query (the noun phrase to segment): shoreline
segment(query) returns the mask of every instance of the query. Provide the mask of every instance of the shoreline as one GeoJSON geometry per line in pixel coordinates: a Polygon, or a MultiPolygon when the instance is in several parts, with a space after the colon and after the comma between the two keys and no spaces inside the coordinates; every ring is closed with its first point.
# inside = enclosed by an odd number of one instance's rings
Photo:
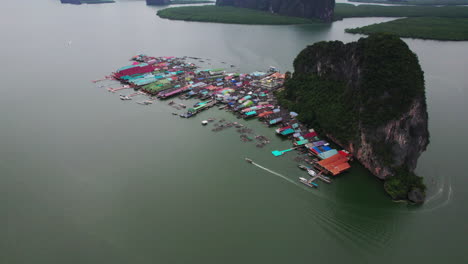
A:
{"type": "Polygon", "coordinates": [[[214,23],[233,24],[256,25],[301,25],[305,24],[316,25],[326,25],[329,23],[325,23],[318,20],[305,18],[284,16],[247,8],[240,8],[227,6],[205,5],[198,5],[196,6],[191,6],[171,7],[159,10],[157,14],[160,18],[174,20],[194,22],[205,22],[214,23]]]}

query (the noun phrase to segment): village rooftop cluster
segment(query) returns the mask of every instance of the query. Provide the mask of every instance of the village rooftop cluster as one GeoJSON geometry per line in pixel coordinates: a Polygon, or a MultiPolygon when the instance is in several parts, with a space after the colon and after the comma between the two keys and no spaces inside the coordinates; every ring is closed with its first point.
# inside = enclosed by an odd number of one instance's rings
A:
{"type": "MultiPolygon", "coordinates": [[[[266,72],[254,72],[249,74],[229,73],[224,69],[199,69],[195,63],[187,62],[188,59],[199,59],[191,57],[152,57],[141,54],[131,58],[132,64],[118,69],[111,75],[102,80],[92,81],[96,82],[111,79],[121,82],[122,86],[118,88],[108,88],[109,91],[114,92],[125,89],[135,89],[132,94],[120,95],[121,100],[131,100],[134,96],[144,94],[148,95],[149,99],[137,103],[145,105],[151,104],[157,100],[165,100],[175,97],[182,99],[195,98],[201,100],[190,107],[170,101],[169,104],[180,110],[184,108],[183,114],[173,113],[185,118],[193,117],[199,113],[215,106],[219,109],[229,111],[239,118],[248,119],[256,118],[268,126],[275,127],[277,135],[291,138],[293,144],[292,148],[280,151],[276,150],[271,152],[275,156],[280,156],[289,151],[299,150],[311,158],[305,160],[309,166],[300,165],[299,167],[306,170],[312,178],[306,179],[301,177],[300,181],[310,187],[317,187],[316,178],[328,183],[332,180],[325,175],[335,176],[349,169],[352,157],[347,151],[334,149],[326,140],[320,139],[316,131],[307,128],[297,120],[298,114],[281,108],[274,95],[275,90],[282,89],[286,77],[273,67],[266,72]]],[[[235,126],[242,132],[242,125],[235,123],[218,123],[212,131],[218,131],[224,128],[235,126]]],[[[265,136],[257,136],[261,142],[260,147],[269,142],[265,136]]],[[[241,135],[244,141],[251,139],[247,135],[241,135]]],[[[208,124],[207,120],[202,124],[208,124]]]]}

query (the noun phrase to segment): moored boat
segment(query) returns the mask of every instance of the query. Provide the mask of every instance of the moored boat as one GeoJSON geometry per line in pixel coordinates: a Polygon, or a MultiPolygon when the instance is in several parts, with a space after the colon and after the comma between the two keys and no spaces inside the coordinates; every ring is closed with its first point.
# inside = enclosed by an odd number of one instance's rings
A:
{"type": "Polygon", "coordinates": [[[333,182],[332,181],[331,178],[323,175],[319,175],[319,179],[324,182],[329,183],[333,182]]]}
{"type": "Polygon", "coordinates": [[[316,183],[310,182],[306,179],[302,177],[299,177],[300,182],[309,187],[313,188],[317,188],[319,186],[316,183]]]}
{"type": "Polygon", "coordinates": [[[314,175],[315,177],[317,173],[313,170],[308,168],[307,171],[309,175],[313,177],[314,175]]]}

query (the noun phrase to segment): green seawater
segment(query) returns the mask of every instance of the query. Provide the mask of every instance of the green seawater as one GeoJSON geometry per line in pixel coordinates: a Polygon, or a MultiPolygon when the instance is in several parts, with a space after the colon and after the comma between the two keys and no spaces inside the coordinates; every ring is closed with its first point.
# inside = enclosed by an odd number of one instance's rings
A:
{"type": "Polygon", "coordinates": [[[330,263],[467,263],[467,186],[466,137],[468,133],[468,56],[468,42],[443,42],[404,39],[419,58],[425,73],[431,143],[420,159],[416,172],[425,178],[428,189],[428,200],[421,208],[393,202],[384,194],[382,183],[357,164],[329,185],[321,183],[318,189],[308,189],[297,182],[305,173],[297,168],[294,151],[275,158],[270,151],[290,148],[290,142],[275,136],[274,131],[255,120],[241,122],[273,141],[263,149],[241,141],[235,129],[218,132],[211,132],[212,125],[202,126],[201,121],[210,117],[238,121],[232,114],[212,108],[191,119],[181,119],[170,114],[176,110],[163,101],[144,107],[135,103],[143,98],[123,102],[114,94],[91,82],[128,63],[130,56],[140,53],[157,56],[191,56],[204,58],[207,67],[227,67],[223,63],[236,65],[233,70],[249,72],[275,66],[284,71],[292,69],[293,59],[305,46],[321,40],[355,41],[359,36],[344,33],[344,28],[361,26],[392,20],[388,18],[345,19],[327,26],[247,26],[162,20],[156,16],[157,7],[147,7],[143,1],[120,1],[111,5],[62,5],[55,0],[39,1],[5,1],[0,10],[1,57],[0,70],[0,264],[36,263],[100,264],[105,263],[311,263],[316,261],[330,263]],[[253,159],[259,166],[244,162],[244,156],[253,159]]]}

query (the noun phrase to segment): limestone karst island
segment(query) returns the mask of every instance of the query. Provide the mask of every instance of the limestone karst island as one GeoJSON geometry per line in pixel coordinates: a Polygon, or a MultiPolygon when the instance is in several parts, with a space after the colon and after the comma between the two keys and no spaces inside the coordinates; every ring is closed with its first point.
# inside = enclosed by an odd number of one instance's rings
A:
{"type": "Polygon", "coordinates": [[[464,139],[468,132],[468,0],[93,0],[5,1],[0,10],[2,45],[0,113],[0,209],[1,213],[0,264],[103,264],[145,264],[149,263],[196,264],[273,264],[323,262],[333,264],[468,263],[466,251],[468,164],[464,154],[468,146],[464,139]]]}

